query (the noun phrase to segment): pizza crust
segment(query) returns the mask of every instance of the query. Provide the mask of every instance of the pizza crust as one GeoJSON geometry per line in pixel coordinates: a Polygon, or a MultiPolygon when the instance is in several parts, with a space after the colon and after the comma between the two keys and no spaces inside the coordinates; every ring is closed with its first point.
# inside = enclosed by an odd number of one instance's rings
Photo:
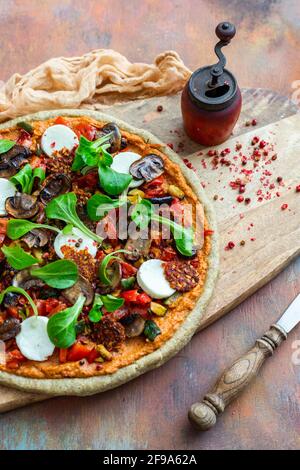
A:
{"type": "Polygon", "coordinates": [[[107,122],[114,122],[123,130],[139,136],[150,143],[162,145],[162,151],[168,158],[179,166],[183,175],[203,206],[209,226],[214,232],[211,238],[211,250],[208,258],[209,266],[203,291],[194,308],[178,328],[173,336],[158,349],[129,365],[119,369],[115,373],[94,377],[82,378],[36,379],[14,375],[15,374],[0,371],[0,384],[16,388],[24,391],[52,395],[71,395],[84,396],[102,392],[115,388],[129,381],[150,370],[160,366],[167,361],[183,348],[190,340],[199,327],[204,311],[211,297],[218,274],[219,264],[219,255],[217,226],[214,211],[198,179],[192,170],[188,169],[177,154],[150,133],[142,129],[138,129],[114,117],[97,111],[87,110],[75,110],[61,109],[54,111],[45,111],[25,116],[6,122],[0,126],[0,130],[8,127],[12,127],[21,121],[47,120],[59,116],[88,116],[97,120],[107,122]]]}

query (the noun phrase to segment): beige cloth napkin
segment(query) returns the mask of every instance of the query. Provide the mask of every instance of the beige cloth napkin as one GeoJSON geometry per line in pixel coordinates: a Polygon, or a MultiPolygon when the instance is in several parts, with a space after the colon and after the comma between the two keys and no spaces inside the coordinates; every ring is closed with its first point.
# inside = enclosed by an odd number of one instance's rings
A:
{"type": "Polygon", "coordinates": [[[15,117],[38,111],[51,109],[84,107],[95,108],[100,104],[110,104],[125,101],[175,93],[182,89],[191,72],[185,65],[177,53],[173,51],[167,51],[158,55],[155,59],[154,64],[136,63],[129,62],[126,57],[113,50],[98,49],[90,52],[80,57],[68,58],[53,58],[24,75],[15,74],[4,84],[0,88],[0,122],[15,117]]]}

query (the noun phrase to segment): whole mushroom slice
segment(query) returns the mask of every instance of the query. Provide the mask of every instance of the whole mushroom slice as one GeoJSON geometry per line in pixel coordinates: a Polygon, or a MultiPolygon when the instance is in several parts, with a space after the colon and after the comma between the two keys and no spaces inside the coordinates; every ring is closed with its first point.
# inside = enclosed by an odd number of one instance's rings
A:
{"type": "Polygon", "coordinates": [[[24,269],[18,272],[14,277],[12,281],[12,285],[15,287],[19,287],[24,289],[27,290],[31,288],[41,288],[45,286],[45,283],[40,279],[33,277],[31,273],[31,269],[32,270],[39,267],[37,266],[31,266],[30,268],[24,269]]]}
{"type": "Polygon", "coordinates": [[[63,174],[58,174],[52,175],[47,177],[44,182],[39,196],[42,203],[46,205],[54,198],[71,190],[71,179],[68,175],[61,173],[63,174]]]}
{"type": "Polygon", "coordinates": [[[7,152],[1,154],[0,163],[0,177],[8,178],[16,174],[20,169],[21,165],[23,165],[27,159],[31,154],[31,151],[26,147],[19,145],[15,145],[7,152]]]}
{"type": "Polygon", "coordinates": [[[0,340],[3,341],[8,341],[8,340],[16,337],[20,331],[21,327],[20,326],[20,322],[18,319],[14,318],[7,318],[4,322],[0,324],[0,340]]]}
{"type": "Polygon", "coordinates": [[[85,277],[80,276],[78,280],[72,287],[62,290],[61,293],[71,304],[75,304],[77,300],[79,295],[82,294],[86,299],[85,304],[83,304],[87,306],[91,304],[92,304],[94,297],[94,290],[92,286],[89,281],[84,278],[85,277]]]}
{"type": "Polygon", "coordinates": [[[132,314],[128,316],[121,320],[121,322],[125,328],[125,333],[128,338],[130,338],[138,336],[142,334],[144,330],[145,324],[145,319],[143,318],[138,314],[132,314]]]}
{"type": "Polygon", "coordinates": [[[40,248],[46,246],[49,240],[48,233],[48,231],[44,229],[33,229],[25,235],[23,236],[21,240],[30,248],[40,248]]]}
{"type": "Polygon", "coordinates": [[[151,244],[151,239],[145,239],[139,238],[135,239],[129,238],[126,243],[124,249],[131,253],[124,252],[124,256],[127,260],[132,261],[137,261],[139,258],[148,256],[150,250],[151,244]]]}
{"type": "Polygon", "coordinates": [[[36,197],[29,195],[25,193],[16,192],[16,194],[12,197],[7,198],[5,202],[5,209],[7,213],[15,218],[20,219],[30,219],[36,215],[39,210],[39,205],[36,197]]]}
{"type": "Polygon", "coordinates": [[[109,141],[111,145],[109,149],[108,149],[110,153],[114,153],[120,150],[121,148],[121,144],[122,138],[121,133],[119,128],[115,123],[111,122],[104,125],[101,131],[96,134],[98,138],[104,135],[112,132],[113,134],[109,141]]]}
{"type": "Polygon", "coordinates": [[[142,179],[149,182],[161,175],[164,171],[164,164],[163,159],[159,156],[155,154],[149,154],[134,163],[130,166],[130,174],[136,179],[142,179]]]}

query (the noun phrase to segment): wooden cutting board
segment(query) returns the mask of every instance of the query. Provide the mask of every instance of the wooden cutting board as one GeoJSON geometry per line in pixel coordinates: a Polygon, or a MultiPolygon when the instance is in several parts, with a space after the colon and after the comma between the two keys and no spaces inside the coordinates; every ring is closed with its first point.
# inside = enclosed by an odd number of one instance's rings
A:
{"type": "MultiPolygon", "coordinates": [[[[192,142],[184,135],[180,113],[179,96],[156,98],[109,107],[99,106],[99,109],[152,132],[163,141],[173,145],[174,149],[184,158],[188,158],[199,177],[215,207],[219,224],[221,265],[219,279],[211,302],[202,320],[200,330],[225,314],[244,300],[276,275],[296,256],[300,253],[300,193],[296,193],[296,186],[300,184],[300,114],[296,114],[298,110],[289,100],[266,90],[249,90],[243,90],[243,110],[233,137],[217,150],[231,149],[225,158],[231,161],[231,166],[221,165],[213,167],[211,158],[204,149],[192,142]],[[253,161],[248,161],[245,166],[241,166],[239,152],[248,157],[253,150],[251,143],[254,136],[258,136],[275,147],[267,156],[262,155],[252,175],[241,174],[241,170],[253,170],[253,161]],[[246,178],[250,179],[242,196],[251,198],[251,202],[247,205],[236,200],[239,195],[238,189],[232,189],[230,184],[239,178],[246,178]],[[256,126],[245,126],[245,122],[254,118],[258,121],[256,126]],[[230,241],[235,245],[233,249],[224,249],[230,241]],[[163,106],[162,113],[155,110],[159,104],[163,106]],[[241,151],[236,150],[237,141],[242,145],[241,151]],[[282,183],[277,181],[278,176],[282,178],[282,183]],[[276,152],[277,156],[275,160],[271,158],[276,152]],[[239,245],[242,240],[245,244],[239,245]]],[[[29,394],[0,386],[0,413],[31,403],[49,398],[44,395],[29,394]]]]}

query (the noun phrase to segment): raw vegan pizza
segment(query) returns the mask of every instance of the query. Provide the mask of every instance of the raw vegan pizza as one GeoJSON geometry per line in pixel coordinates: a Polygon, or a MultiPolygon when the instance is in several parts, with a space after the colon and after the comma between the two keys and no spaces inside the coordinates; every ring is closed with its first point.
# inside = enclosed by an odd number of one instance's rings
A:
{"type": "Polygon", "coordinates": [[[55,112],[41,113],[13,121],[0,130],[0,337],[2,347],[0,381],[26,389],[58,393],[58,389],[33,385],[38,382],[71,382],[70,378],[82,378],[83,384],[92,378],[98,380],[87,388],[60,390],[83,394],[117,385],[161,363],[183,347],[197,328],[203,308],[210,296],[217,266],[212,213],[203,202],[205,198],[196,179],[188,183],[193,178],[170,150],[150,135],[98,113],[74,111],[59,115],[55,112]],[[197,233],[195,211],[183,218],[187,206],[205,209],[201,234],[197,233]],[[118,378],[101,386],[101,376],[114,376],[118,378]],[[143,365],[143,358],[153,358],[143,365]],[[127,368],[136,364],[135,372],[127,368]],[[196,305],[199,311],[192,315],[196,305]]]}

